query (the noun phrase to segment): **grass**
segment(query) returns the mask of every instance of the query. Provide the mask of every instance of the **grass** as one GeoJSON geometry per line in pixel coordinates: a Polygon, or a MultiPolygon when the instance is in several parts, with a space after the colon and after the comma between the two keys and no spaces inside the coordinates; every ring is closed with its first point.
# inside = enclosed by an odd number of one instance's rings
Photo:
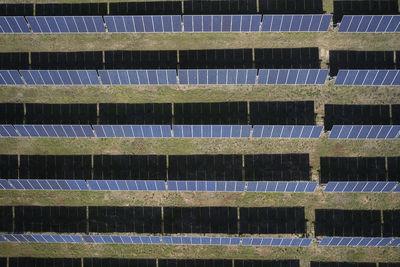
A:
{"type": "Polygon", "coordinates": [[[146,245],[121,245],[109,244],[105,245],[95,244],[54,244],[0,243],[0,256],[17,257],[31,256],[40,257],[71,257],[77,258],[88,257],[131,258],[175,258],[188,259],[192,258],[205,259],[265,259],[276,260],[287,259],[289,254],[291,259],[298,259],[308,261],[373,262],[395,262],[400,260],[400,255],[397,248],[335,248],[321,247],[313,245],[307,248],[279,247],[212,246],[146,245]]]}
{"type": "Polygon", "coordinates": [[[162,34],[158,33],[108,34],[19,34],[1,34],[0,39],[0,52],[61,52],[78,51],[127,50],[171,50],[211,49],[256,48],[284,48],[317,47],[324,51],[335,50],[397,50],[400,44],[400,40],[396,34],[368,34],[364,33],[358,34],[341,34],[331,30],[327,32],[305,33],[187,33],[162,34]]]}
{"type": "Polygon", "coordinates": [[[202,206],[206,207],[213,206],[250,207],[305,207],[306,210],[323,209],[333,209],[337,208],[353,210],[361,209],[380,210],[385,210],[400,209],[400,195],[395,193],[325,193],[319,189],[314,193],[241,193],[177,192],[151,192],[113,191],[86,192],[62,191],[0,191],[0,205],[9,206],[31,205],[42,206],[96,206],[100,205],[105,206],[164,206],[197,207],[202,206]]]}

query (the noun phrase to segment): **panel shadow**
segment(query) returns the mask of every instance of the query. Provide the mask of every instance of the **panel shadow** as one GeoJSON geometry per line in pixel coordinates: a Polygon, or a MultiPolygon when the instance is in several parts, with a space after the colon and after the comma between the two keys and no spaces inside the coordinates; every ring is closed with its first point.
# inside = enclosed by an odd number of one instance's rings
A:
{"type": "Polygon", "coordinates": [[[107,3],[89,3],[69,4],[65,3],[63,4],[36,4],[35,15],[38,16],[98,16],[107,15],[107,3]]]}
{"type": "Polygon", "coordinates": [[[290,102],[250,102],[250,124],[253,125],[315,125],[314,101],[292,101],[290,102]]]}
{"type": "Polygon", "coordinates": [[[179,64],[181,69],[248,69],[253,68],[252,59],[252,49],[216,49],[212,50],[179,50],[179,64]]]}
{"type": "Polygon", "coordinates": [[[331,130],[333,125],[390,125],[390,105],[342,105],[326,104],[325,107],[324,126],[325,130],[331,130]]]}
{"type": "Polygon", "coordinates": [[[317,209],[315,212],[315,236],[345,236],[352,237],[350,236],[363,237],[381,237],[380,211],[360,210],[322,210],[317,209]]]}
{"type": "Polygon", "coordinates": [[[306,47],[304,48],[255,48],[255,67],[259,69],[319,69],[321,66],[321,61],[319,57],[319,47],[306,47]]]}
{"type": "Polygon", "coordinates": [[[359,51],[329,50],[329,62],[330,76],[336,76],[340,69],[395,69],[394,52],[392,51],[359,51]]]}
{"type": "Polygon", "coordinates": [[[144,1],[142,2],[126,2],[110,3],[110,10],[109,15],[182,15],[182,6],[181,1],[144,1]]]}
{"type": "Polygon", "coordinates": [[[330,181],[386,181],[386,176],[385,157],[320,157],[320,183],[326,183],[330,181]]]}
{"type": "Polygon", "coordinates": [[[199,180],[222,181],[242,181],[242,155],[170,155],[169,157],[168,180],[199,180]]]}
{"type": "Polygon", "coordinates": [[[184,0],[184,9],[185,15],[194,15],[223,14],[257,14],[257,5],[256,0],[184,0]]]}
{"type": "Polygon", "coordinates": [[[247,102],[222,102],[220,103],[174,103],[174,123],[178,125],[180,124],[197,125],[248,125],[247,112],[247,102]]]}

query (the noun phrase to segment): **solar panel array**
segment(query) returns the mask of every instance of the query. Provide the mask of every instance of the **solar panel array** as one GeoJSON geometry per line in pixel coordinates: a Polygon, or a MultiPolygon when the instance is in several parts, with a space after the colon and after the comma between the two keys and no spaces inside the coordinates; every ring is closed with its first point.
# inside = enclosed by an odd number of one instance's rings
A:
{"type": "Polygon", "coordinates": [[[0,16],[0,33],[29,33],[31,32],[23,16],[8,17],[0,16]]]}
{"type": "Polygon", "coordinates": [[[328,69],[260,69],[258,77],[258,84],[275,85],[322,85],[326,82],[328,75],[328,69]]]}
{"type": "Polygon", "coordinates": [[[393,191],[398,184],[397,182],[328,182],[324,190],[324,192],[393,192],[393,191]]]}
{"type": "Polygon", "coordinates": [[[0,71],[0,85],[101,85],[178,85],[244,85],[249,84],[253,85],[257,84],[280,85],[310,85],[325,84],[328,74],[327,69],[265,69],[260,69],[257,77],[257,69],[201,69],[179,70],[177,77],[176,70],[165,70],[97,70],[78,70],[4,70],[0,71]]]}
{"type": "Polygon", "coordinates": [[[362,33],[366,32],[369,33],[387,33],[400,32],[400,15],[372,15],[374,16],[368,15],[359,15],[353,16],[345,15],[343,17],[338,30],[339,33],[355,33],[353,32],[362,33]]]}
{"type": "Polygon", "coordinates": [[[174,137],[191,138],[251,138],[251,131],[252,127],[249,125],[173,125],[173,129],[174,137]]]}
{"type": "Polygon", "coordinates": [[[20,75],[17,70],[0,70],[0,85],[23,85],[24,83],[20,75]]]}
{"type": "Polygon", "coordinates": [[[371,238],[363,237],[324,237],[319,243],[320,246],[328,246],[351,247],[378,247],[393,246],[391,245],[394,241],[393,238],[387,238],[375,237],[371,238]]]}
{"type": "Polygon", "coordinates": [[[20,72],[27,85],[98,85],[100,84],[98,76],[96,70],[20,70],[20,72]]]}
{"type": "Polygon", "coordinates": [[[312,242],[312,238],[242,238],[242,240],[241,244],[245,246],[285,246],[302,247],[306,247],[310,246],[312,242]]]}
{"type": "Polygon", "coordinates": [[[189,15],[185,15],[183,18],[184,32],[260,32],[261,15],[197,15],[193,16],[189,15]]]}
{"type": "Polygon", "coordinates": [[[176,245],[228,245],[259,246],[284,246],[305,247],[310,246],[313,240],[310,238],[250,238],[228,237],[216,237],[194,236],[133,236],[125,235],[121,236],[113,235],[65,235],[43,234],[4,234],[0,236],[0,242],[14,242],[23,243],[27,242],[32,243],[74,243],[125,244],[153,244],[176,245]]]}
{"type": "Polygon", "coordinates": [[[165,181],[159,180],[86,180],[91,190],[98,191],[110,190],[113,191],[166,191],[165,181]]]}
{"type": "Polygon", "coordinates": [[[335,85],[358,86],[400,86],[400,70],[339,70],[337,77],[335,81],[335,85]]]}
{"type": "Polygon", "coordinates": [[[99,76],[101,80],[103,85],[172,85],[177,84],[177,78],[175,70],[99,70],[99,76]]]}
{"type": "Polygon", "coordinates": [[[22,16],[12,17],[0,17],[0,33],[102,33],[106,32],[113,33],[167,33],[190,32],[261,32],[303,32],[320,32],[327,31],[333,15],[321,15],[317,14],[315,15],[209,15],[185,15],[182,17],[178,15],[148,16],[44,16],[27,16],[26,19],[22,16]]]}
{"type": "Polygon", "coordinates": [[[168,191],[197,191],[204,192],[202,191],[215,192],[245,192],[246,182],[238,181],[167,181],[168,191]]]}
{"type": "Polygon", "coordinates": [[[301,192],[310,193],[314,192],[317,186],[317,182],[255,182],[233,181],[173,181],[169,180],[165,182],[164,180],[86,180],[57,180],[35,179],[9,179],[11,180],[0,179],[0,189],[7,190],[74,190],[113,191],[182,191],[205,192],[288,192],[301,192]]]}
{"type": "Polygon", "coordinates": [[[116,138],[114,137],[123,138],[161,138],[172,137],[171,132],[171,127],[168,125],[93,125],[93,130],[97,137],[108,138],[116,138]]]}
{"type": "Polygon", "coordinates": [[[15,125],[15,129],[17,130],[21,137],[81,137],[79,138],[86,137],[95,137],[91,125],[15,125]]]}
{"type": "Polygon", "coordinates": [[[327,31],[331,21],[333,15],[264,15],[263,18],[261,29],[262,32],[320,32],[327,31]]]}
{"type": "Polygon", "coordinates": [[[181,16],[176,16],[164,15],[162,16],[104,16],[105,25],[107,26],[108,32],[113,33],[123,33],[127,32],[134,33],[163,33],[182,32],[181,16]]]}
{"type": "Polygon", "coordinates": [[[395,139],[400,137],[400,125],[343,125],[345,126],[339,125],[334,125],[329,135],[329,139],[395,139]]]}
{"type": "Polygon", "coordinates": [[[104,25],[102,16],[36,16],[28,16],[26,18],[33,33],[102,33],[106,32],[104,25]]]}
{"type": "Polygon", "coordinates": [[[184,85],[205,85],[209,84],[218,85],[235,84],[239,85],[250,84],[256,84],[257,74],[257,69],[227,69],[209,70],[203,69],[201,70],[179,70],[178,73],[179,80],[179,84],[184,85]]]}
{"type": "Polygon", "coordinates": [[[323,126],[309,126],[287,125],[254,125],[252,137],[255,138],[319,138],[321,135],[323,130],[323,126]]]}
{"type": "Polygon", "coordinates": [[[247,192],[281,192],[292,193],[290,192],[302,193],[300,192],[309,193],[314,192],[317,186],[317,182],[248,182],[247,187],[247,192]]]}

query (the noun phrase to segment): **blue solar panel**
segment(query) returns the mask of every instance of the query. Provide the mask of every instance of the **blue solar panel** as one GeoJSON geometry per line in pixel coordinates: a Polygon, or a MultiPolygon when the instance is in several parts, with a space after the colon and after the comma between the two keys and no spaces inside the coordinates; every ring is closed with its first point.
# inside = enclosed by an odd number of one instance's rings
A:
{"type": "Polygon", "coordinates": [[[257,69],[244,69],[240,70],[236,69],[221,69],[219,70],[179,70],[178,73],[179,80],[179,84],[185,85],[220,84],[218,85],[233,84],[239,85],[250,84],[255,84],[257,75],[257,69]]]}
{"type": "Polygon", "coordinates": [[[247,191],[250,192],[304,192],[314,192],[317,186],[317,182],[248,182],[247,191]]]}
{"type": "Polygon", "coordinates": [[[258,32],[260,27],[261,19],[261,15],[196,15],[193,16],[189,15],[184,15],[183,18],[184,32],[258,32]]]}
{"type": "Polygon", "coordinates": [[[353,126],[351,125],[334,125],[329,135],[329,139],[394,139],[398,137],[400,130],[400,126],[396,125],[366,125],[362,126],[358,125],[353,126]]]}
{"type": "Polygon", "coordinates": [[[324,237],[319,243],[320,246],[338,246],[345,247],[343,246],[354,247],[383,247],[388,245],[392,240],[392,238],[384,238],[378,237],[374,238],[354,237],[324,237]]]}
{"type": "Polygon", "coordinates": [[[25,21],[24,17],[20,16],[6,16],[8,17],[1,16],[0,19],[0,33],[11,33],[15,34],[22,33],[31,33],[26,21],[25,21]]]}
{"type": "Polygon", "coordinates": [[[158,85],[177,84],[176,74],[175,70],[99,70],[99,74],[103,85],[158,85]]]}
{"type": "Polygon", "coordinates": [[[23,85],[24,83],[22,80],[20,75],[17,70],[0,70],[0,85],[23,85]]]}
{"type": "Polygon", "coordinates": [[[62,16],[56,17],[52,16],[44,17],[40,16],[32,17],[28,16],[26,18],[28,22],[32,29],[33,33],[92,33],[98,33],[105,32],[105,26],[104,28],[103,18],[100,16],[62,16]]]}
{"type": "Polygon", "coordinates": [[[163,16],[104,16],[104,20],[108,30],[108,32],[115,33],[122,33],[126,32],[135,33],[147,33],[178,32],[182,32],[181,17],[174,15],[173,16],[167,15],[163,16]]]}
{"type": "Polygon", "coordinates": [[[266,32],[316,32],[327,31],[331,21],[332,15],[264,15],[262,20],[261,31],[266,32]]]}
{"type": "Polygon", "coordinates": [[[321,84],[325,84],[326,80],[328,76],[328,69],[310,69],[306,70],[290,69],[260,69],[258,77],[258,84],[276,85],[285,85],[289,84],[293,85],[300,84],[314,85],[321,84]]]}
{"type": "Polygon", "coordinates": [[[358,16],[343,16],[342,21],[340,24],[338,32],[344,33],[349,32],[365,33],[363,32],[372,33],[387,33],[400,32],[400,16],[398,15],[390,16],[392,15],[386,16],[378,16],[380,15],[373,16],[367,15],[369,16],[362,16],[356,15],[358,16]]]}
{"type": "Polygon", "coordinates": [[[29,85],[100,85],[98,78],[96,70],[41,70],[21,70],[20,72],[25,81],[29,85]]]}
{"type": "Polygon", "coordinates": [[[323,128],[322,126],[308,126],[288,125],[284,126],[276,125],[275,126],[269,125],[254,125],[253,133],[252,137],[255,138],[319,138],[322,132],[323,128]]]}
{"type": "Polygon", "coordinates": [[[328,183],[324,191],[327,192],[392,192],[397,184],[399,183],[395,182],[328,182],[328,183]]]}
{"type": "Polygon", "coordinates": [[[400,86],[400,71],[396,70],[339,70],[337,77],[335,81],[335,85],[356,86],[400,86]]]}

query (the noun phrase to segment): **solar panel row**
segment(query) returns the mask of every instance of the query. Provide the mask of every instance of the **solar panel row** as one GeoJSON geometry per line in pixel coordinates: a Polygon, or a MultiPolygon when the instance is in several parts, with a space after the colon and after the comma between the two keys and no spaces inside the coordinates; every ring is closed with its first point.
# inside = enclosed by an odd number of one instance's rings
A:
{"type": "Polygon", "coordinates": [[[294,192],[298,193],[303,192],[308,193],[315,192],[315,190],[318,184],[317,182],[248,182],[247,185],[247,192],[294,192]]]}
{"type": "Polygon", "coordinates": [[[166,191],[165,181],[159,180],[86,180],[91,190],[100,191],[108,190],[117,191],[166,191]]]}
{"type": "Polygon", "coordinates": [[[31,32],[24,17],[22,16],[8,17],[0,16],[0,33],[31,33],[31,32]]]}
{"type": "Polygon", "coordinates": [[[359,15],[353,16],[345,15],[342,19],[339,28],[338,32],[343,33],[355,33],[353,32],[362,33],[366,32],[369,33],[387,33],[400,32],[400,15],[387,15],[383,16],[377,15],[372,16],[370,15],[363,15],[365,16],[359,15]]]}
{"type": "MultiPolygon", "coordinates": [[[[0,125],[0,137],[79,137],[120,138],[215,138],[319,138],[323,130],[323,126],[277,125],[254,125],[254,128],[250,125],[173,125],[171,130],[171,125],[68,125],[0,125]]],[[[362,126],[358,125],[334,125],[329,136],[330,139],[396,139],[400,138],[400,125],[366,125],[362,126]]]]}
{"type": "Polygon", "coordinates": [[[339,70],[338,74],[335,81],[335,85],[360,86],[400,86],[400,70],[339,70]]]}
{"type": "Polygon", "coordinates": [[[46,17],[42,16],[30,17],[32,16],[27,16],[26,18],[31,28],[33,33],[99,33],[106,32],[102,16],[59,16],[55,17],[51,16],[46,17]]]}
{"type": "Polygon", "coordinates": [[[310,238],[250,238],[228,237],[216,237],[194,236],[186,236],[182,237],[178,236],[132,236],[126,235],[122,236],[112,235],[79,235],[29,234],[5,234],[0,236],[0,242],[14,242],[23,243],[27,242],[38,243],[101,243],[124,244],[154,244],[177,245],[229,245],[260,246],[288,246],[303,247],[310,246],[313,240],[310,238]]]}
{"type": "Polygon", "coordinates": [[[295,192],[303,192],[310,193],[314,192],[318,184],[315,182],[255,182],[233,181],[182,181],[146,180],[59,180],[25,179],[9,179],[11,180],[0,179],[0,189],[7,190],[70,190],[119,191],[182,191],[205,192],[295,192]]]}
{"type": "Polygon", "coordinates": [[[393,191],[398,184],[397,182],[328,182],[328,183],[324,190],[326,192],[393,192],[393,191]]]}
{"type": "Polygon", "coordinates": [[[108,32],[115,33],[133,32],[140,33],[147,33],[178,32],[182,32],[181,16],[171,16],[165,15],[163,16],[104,16],[105,25],[107,26],[108,32]]]}
{"type": "Polygon", "coordinates": [[[124,33],[128,32],[132,33],[195,32],[259,32],[260,30],[264,32],[314,32],[327,31],[331,21],[332,15],[221,15],[184,15],[183,18],[178,15],[166,15],[162,16],[104,16],[104,21],[102,16],[27,16],[26,19],[22,16],[12,17],[0,17],[0,33],[102,33],[106,32],[115,33],[124,33]]]}
{"type": "Polygon", "coordinates": [[[168,191],[195,191],[224,192],[245,192],[246,182],[228,181],[167,181],[168,191]]]}
{"type": "Polygon", "coordinates": [[[260,69],[258,77],[258,84],[277,85],[320,85],[325,84],[328,76],[328,69],[260,69]]]}
{"type": "Polygon", "coordinates": [[[20,72],[25,81],[27,85],[98,85],[100,84],[98,75],[96,70],[20,70],[20,72]]]}
{"type": "Polygon", "coordinates": [[[260,32],[261,15],[198,15],[192,16],[185,15],[183,18],[184,32],[260,32]]]}
{"type": "Polygon", "coordinates": [[[260,69],[258,77],[257,74],[257,69],[201,69],[179,70],[177,76],[175,70],[165,70],[99,70],[97,75],[97,70],[0,70],[0,85],[100,85],[100,80],[102,85],[174,85],[178,84],[185,85],[229,85],[263,84],[274,85],[283,85],[287,84],[294,85],[308,85],[325,84],[328,76],[328,69],[260,69]]]}
{"type": "Polygon", "coordinates": [[[254,125],[252,136],[254,138],[318,138],[322,135],[323,127],[321,126],[308,126],[288,125],[282,126],[284,125],[254,125]]]}
{"type": "Polygon", "coordinates": [[[327,31],[331,21],[333,15],[264,15],[263,18],[261,29],[262,32],[316,32],[327,31]]]}
{"type": "Polygon", "coordinates": [[[17,130],[21,137],[81,137],[79,138],[86,137],[95,137],[94,133],[90,125],[15,125],[15,129],[17,130]]]}
{"type": "Polygon", "coordinates": [[[242,238],[242,240],[241,244],[245,246],[287,246],[302,247],[306,247],[310,246],[313,240],[310,238],[242,238]]]}
{"type": "Polygon", "coordinates": [[[400,132],[400,125],[342,125],[334,125],[329,135],[329,139],[394,139],[399,138],[400,132]]]}
{"type": "Polygon", "coordinates": [[[252,127],[249,125],[173,125],[172,130],[173,128],[174,137],[183,138],[251,138],[251,131],[252,127]]]}
{"type": "Polygon", "coordinates": [[[175,70],[99,70],[99,76],[101,81],[103,85],[168,85],[177,84],[177,78],[175,70]]]}
{"type": "Polygon", "coordinates": [[[178,73],[179,80],[179,84],[184,85],[201,85],[212,84],[216,85],[237,84],[256,84],[257,74],[257,69],[229,69],[209,70],[203,69],[201,70],[179,70],[178,73]]]}
{"type": "Polygon", "coordinates": [[[380,247],[391,246],[391,242],[393,241],[393,238],[384,238],[378,237],[374,238],[356,237],[324,237],[319,243],[320,246],[347,246],[354,247],[352,246],[359,247],[380,247]]]}
{"type": "Polygon", "coordinates": [[[128,138],[159,138],[172,137],[171,132],[171,127],[168,125],[93,125],[93,129],[97,137],[107,138],[111,137],[128,138]]]}

